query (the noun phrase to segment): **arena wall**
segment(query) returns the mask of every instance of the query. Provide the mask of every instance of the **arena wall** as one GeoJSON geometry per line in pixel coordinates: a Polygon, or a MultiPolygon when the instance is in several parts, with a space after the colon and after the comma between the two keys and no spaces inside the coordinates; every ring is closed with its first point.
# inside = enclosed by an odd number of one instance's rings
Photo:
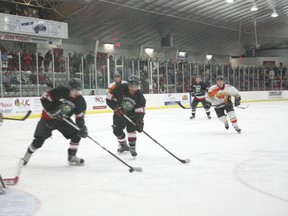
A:
{"type": "MultiPolygon", "coordinates": [[[[39,118],[42,110],[42,106],[39,97],[21,97],[17,98],[0,98],[0,108],[3,112],[5,116],[9,116],[13,117],[22,116],[29,110],[33,110],[32,111],[31,117],[39,118]]],[[[189,106],[190,102],[190,98],[189,93],[172,93],[170,94],[149,94],[145,95],[146,99],[146,109],[156,109],[175,108],[179,107],[177,104],[179,100],[184,105],[189,106]]],[[[288,101],[288,91],[283,91],[278,90],[274,91],[265,91],[241,92],[242,102],[243,103],[261,102],[265,101],[269,102],[278,101],[288,101]]],[[[111,112],[111,110],[106,104],[106,95],[95,95],[91,96],[85,96],[87,104],[87,114],[91,114],[104,113],[111,112]]]]}

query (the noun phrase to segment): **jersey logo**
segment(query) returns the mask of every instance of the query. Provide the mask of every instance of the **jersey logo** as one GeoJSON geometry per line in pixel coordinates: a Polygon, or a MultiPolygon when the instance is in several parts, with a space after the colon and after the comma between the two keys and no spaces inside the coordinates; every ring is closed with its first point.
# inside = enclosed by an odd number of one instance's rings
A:
{"type": "Polygon", "coordinates": [[[201,86],[200,85],[196,85],[195,87],[195,91],[196,93],[200,93],[201,91],[201,86]]]}
{"type": "Polygon", "coordinates": [[[75,104],[72,102],[68,100],[62,98],[58,100],[62,102],[62,105],[61,103],[60,108],[64,114],[68,114],[75,108],[75,104]]]}
{"type": "Polygon", "coordinates": [[[217,98],[222,99],[226,99],[228,96],[229,95],[225,92],[220,92],[222,93],[217,93],[216,96],[217,98]]]}
{"type": "Polygon", "coordinates": [[[132,98],[128,97],[127,97],[124,96],[122,101],[121,104],[122,108],[125,109],[126,112],[128,112],[132,110],[136,104],[136,103],[132,98]]]}

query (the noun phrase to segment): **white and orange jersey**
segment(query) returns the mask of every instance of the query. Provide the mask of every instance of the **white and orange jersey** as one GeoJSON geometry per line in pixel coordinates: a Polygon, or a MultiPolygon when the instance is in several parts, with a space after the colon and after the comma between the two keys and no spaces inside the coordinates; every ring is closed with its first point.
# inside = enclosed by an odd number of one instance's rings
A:
{"type": "Polygon", "coordinates": [[[240,96],[239,91],[234,87],[230,85],[226,84],[225,83],[223,88],[221,88],[217,85],[214,85],[210,87],[206,95],[205,96],[206,101],[208,101],[217,106],[218,105],[227,103],[230,99],[231,96],[238,97],[240,96]]]}
{"type": "Polygon", "coordinates": [[[107,91],[107,93],[109,93],[120,84],[124,84],[128,82],[122,80],[121,83],[116,83],[115,81],[109,84],[107,91]]]}

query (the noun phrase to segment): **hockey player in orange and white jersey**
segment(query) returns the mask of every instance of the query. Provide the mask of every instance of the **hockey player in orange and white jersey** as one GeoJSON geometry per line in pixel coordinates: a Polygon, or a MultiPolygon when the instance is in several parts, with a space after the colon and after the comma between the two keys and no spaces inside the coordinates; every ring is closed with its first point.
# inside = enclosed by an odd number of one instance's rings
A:
{"type": "Polygon", "coordinates": [[[235,130],[239,133],[241,133],[241,129],[239,127],[237,123],[237,119],[236,114],[234,110],[233,104],[231,100],[231,96],[235,97],[235,106],[239,106],[240,105],[241,97],[238,90],[234,87],[230,85],[226,84],[225,85],[224,78],[220,76],[216,78],[216,85],[211,86],[205,96],[206,101],[209,102],[206,106],[207,108],[211,106],[211,103],[215,106],[215,111],[220,121],[224,123],[226,129],[229,129],[229,125],[226,117],[228,115],[229,118],[235,130]],[[227,115],[225,113],[226,110],[227,115]]]}
{"type": "Polygon", "coordinates": [[[124,83],[128,83],[127,82],[122,80],[121,74],[120,74],[116,72],[114,75],[114,82],[113,82],[109,84],[107,92],[109,93],[115,88],[119,85],[124,83]]]}

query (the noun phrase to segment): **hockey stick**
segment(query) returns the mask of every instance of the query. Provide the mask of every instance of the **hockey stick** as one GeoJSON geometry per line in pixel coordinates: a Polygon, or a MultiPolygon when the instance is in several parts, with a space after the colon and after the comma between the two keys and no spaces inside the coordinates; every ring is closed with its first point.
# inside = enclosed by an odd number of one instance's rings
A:
{"type": "Polygon", "coordinates": [[[240,109],[244,109],[248,108],[250,104],[245,105],[247,106],[235,106],[235,107],[240,109]]]}
{"type": "MultiPolygon", "coordinates": [[[[128,164],[124,161],[118,157],[110,151],[108,150],[103,146],[91,137],[88,135],[87,137],[103,149],[114,157],[118,160],[120,161],[128,167],[130,168],[129,171],[130,172],[131,172],[135,171],[142,172],[142,168],[140,167],[133,167],[128,164]]],[[[79,131],[80,129],[75,124],[71,122],[66,118],[62,118],[64,121],[73,127],[77,130],[79,131]]]]}
{"type": "Polygon", "coordinates": [[[30,109],[26,114],[24,114],[26,115],[21,118],[15,118],[3,117],[4,120],[10,120],[23,121],[27,119],[30,115],[32,112],[30,109]]]}
{"type": "Polygon", "coordinates": [[[186,109],[191,109],[191,107],[185,107],[179,100],[178,104],[181,108],[186,109]]]}
{"type": "MultiPolygon", "coordinates": [[[[176,156],[162,145],[153,138],[146,132],[143,129],[143,133],[146,135],[151,139],[157,144],[161,147],[171,155],[175,158],[182,163],[190,163],[190,159],[189,158],[184,160],[185,159],[181,159],[176,156]]],[[[137,125],[129,118],[129,117],[124,114],[123,115],[129,122],[135,126],[137,125]]]]}
{"type": "MultiPolygon", "coordinates": [[[[193,109],[190,107],[186,107],[182,104],[181,103],[179,100],[178,104],[181,108],[186,109],[193,109]]],[[[237,108],[241,109],[245,109],[250,106],[249,105],[248,103],[246,106],[234,106],[237,108]]],[[[216,108],[221,106],[224,104],[219,104],[221,105],[211,105],[211,107],[215,107],[216,108]]],[[[204,108],[204,106],[198,106],[195,108],[204,108]]]]}
{"type": "Polygon", "coordinates": [[[16,185],[18,183],[21,172],[23,165],[24,162],[22,158],[20,158],[18,164],[16,171],[16,174],[14,178],[3,178],[4,183],[7,185],[16,185]]]}
{"type": "MultiPolygon", "coordinates": [[[[192,109],[192,107],[185,107],[179,100],[178,104],[181,108],[186,109],[192,109]]],[[[198,106],[195,108],[204,108],[204,106],[198,106]]],[[[212,105],[211,107],[217,107],[213,105],[212,105]]]]}

